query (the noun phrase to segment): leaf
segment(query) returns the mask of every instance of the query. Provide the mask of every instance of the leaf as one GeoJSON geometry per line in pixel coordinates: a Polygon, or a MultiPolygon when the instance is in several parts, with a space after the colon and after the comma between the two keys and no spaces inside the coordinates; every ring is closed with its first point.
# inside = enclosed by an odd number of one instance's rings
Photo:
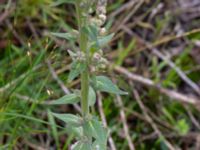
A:
{"type": "Polygon", "coordinates": [[[97,77],[93,77],[92,80],[94,86],[97,90],[101,91],[115,94],[120,95],[127,95],[128,93],[121,90],[114,84],[113,83],[108,77],[102,76],[95,76],[97,77]]]}
{"type": "Polygon", "coordinates": [[[74,104],[80,101],[80,97],[76,94],[72,93],[74,94],[69,94],[62,97],[57,100],[51,101],[50,104],[53,105],[69,104],[74,104]]]}
{"type": "Polygon", "coordinates": [[[63,121],[69,125],[78,127],[81,126],[82,120],[80,117],[70,114],[62,114],[52,113],[53,115],[54,116],[59,119],[63,121]]]}
{"type": "Polygon", "coordinates": [[[97,141],[101,142],[99,143],[105,145],[106,145],[107,141],[108,134],[106,129],[103,127],[102,123],[97,120],[98,119],[93,119],[92,122],[92,126],[94,127],[94,131],[93,131],[95,136],[96,136],[97,141]]]}
{"type": "Polygon", "coordinates": [[[56,142],[56,146],[59,147],[59,141],[58,136],[59,138],[56,125],[55,120],[53,116],[51,111],[48,109],[48,119],[52,129],[52,133],[54,138],[56,142]]]}
{"type": "Polygon", "coordinates": [[[68,82],[71,82],[73,80],[84,71],[86,70],[87,66],[85,62],[81,62],[76,60],[74,61],[73,62],[71,66],[70,72],[68,78],[68,82]]]}
{"type": "Polygon", "coordinates": [[[62,38],[68,40],[72,40],[74,41],[78,38],[70,33],[59,33],[51,32],[51,35],[55,36],[59,38],[62,38]]]}
{"type": "Polygon", "coordinates": [[[74,60],[73,58],[77,56],[78,55],[74,52],[70,50],[67,50],[71,58],[74,60]]]}
{"type": "MultiPolygon", "coordinates": [[[[86,135],[91,136],[94,138],[95,138],[96,144],[100,146],[101,147],[106,147],[108,134],[107,135],[107,130],[103,127],[102,123],[97,120],[98,119],[93,118],[91,121],[87,121],[83,126],[84,130],[86,135]]],[[[103,150],[102,148],[101,150],[103,150]]]]}
{"type": "Polygon", "coordinates": [[[98,31],[96,26],[94,25],[87,25],[89,26],[85,26],[82,28],[82,32],[86,34],[86,36],[88,36],[91,41],[97,41],[98,31]]]}
{"type": "Polygon", "coordinates": [[[89,100],[89,106],[93,106],[96,102],[96,94],[93,88],[90,86],[89,89],[89,98],[88,96],[89,100]]]}
{"type": "Polygon", "coordinates": [[[114,35],[114,33],[111,34],[103,37],[98,38],[98,45],[101,47],[105,46],[106,44],[110,42],[114,35]]]}
{"type": "Polygon", "coordinates": [[[67,132],[73,134],[74,134],[74,135],[77,139],[83,137],[83,128],[81,127],[76,127],[68,126],[67,128],[67,132]]]}
{"type": "Polygon", "coordinates": [[[178,120],[175,126],[176,126],[176,128],[181,135],[186,135],[187,134],[189,130],[189,126],[185,119],[181,119],[179,120],[178,120]]]}
{"type": "Polygon", "coordinates": [[[76,0],[58,0],[52,4],[50,5],[53,7],[66,3],[73,4],[75,4],[76,0]]]}

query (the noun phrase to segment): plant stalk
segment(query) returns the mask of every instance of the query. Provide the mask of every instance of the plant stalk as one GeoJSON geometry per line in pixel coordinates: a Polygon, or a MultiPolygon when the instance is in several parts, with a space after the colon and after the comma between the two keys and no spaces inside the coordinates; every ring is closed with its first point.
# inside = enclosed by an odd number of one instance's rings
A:
{"type": "Polygon", "coordinates": [[[80,50],[84,53],[86,57],[86,61],[87,67],[85,71],[81,74],[81,104],[82,114],[84,118],[88,116],[89,114],[89,105],[88,101],[89,85],[89,72],[88,67],[89,55],[87,49],[87,45],[88,39],[85,35],[82,30],[81,30],[83,26],[85,26],[87,22],[87,18],[84,17],[83,19],[82,14],[83,13],[79,3],[77,3],[76,6],[77,16],[78,20],[79,32],[79,40],[80,50]]]}

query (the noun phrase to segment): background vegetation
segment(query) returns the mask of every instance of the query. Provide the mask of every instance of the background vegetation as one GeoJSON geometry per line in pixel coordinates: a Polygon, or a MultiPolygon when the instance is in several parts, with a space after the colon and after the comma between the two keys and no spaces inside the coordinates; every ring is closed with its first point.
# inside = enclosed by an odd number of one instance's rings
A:
{"type": "MultiPolygon", "coordinates": [[[[125,150],[129,149],[146,150],[165,150],[169,149],[200,150],[200,118],[199,114],[200,108],[200,24],[200,2],[196,0],[109,0],[108,11],[108,21],[106,26],[111,32],[115,32],[115,36],[111,43],[104,49],[106,56],[110,61],[110,65],[105,73],[109,75],[123,90],[129,92],[129,96],[117,96],[105,94],[98,94],[97,103],[92,111],[104,120],[104,125],[109,126],[110,132],[109,145],[110,149],[125,150]]],[[[29,150],[27,149],[42,150],[58,149],[67,150],[73,141],[74,134],[66,134],[67,129],[62,122],[53,118],[48,112],[49,108],[55,112],[68,112],[76,114],[79,110],[79,106],[50,106],[49,102],[62,96],[79,87],[80,80],[75,80],[72,84],[67,83],[70,59],[66,50],[77,48],[77,43],[63,41],[51,36],[49,32],[69,31],[72,27],[77,28],[73,5],[62,5],[58,7],[51,7],[53,0],[0,0],[0,122],[0,149],[29,150]]]]}

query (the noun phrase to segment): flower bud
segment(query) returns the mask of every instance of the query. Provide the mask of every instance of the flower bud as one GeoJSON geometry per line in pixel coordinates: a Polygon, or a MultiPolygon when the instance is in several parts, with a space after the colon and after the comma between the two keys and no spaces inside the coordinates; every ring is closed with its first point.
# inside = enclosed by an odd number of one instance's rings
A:
{"type": "Polygon", "coordinates": [[[98,16],[101,21],[104,22],[106,21],[106,15],[102,14],[101,14],[98,16]]]}
{"type": "Polygon", "coordinates": [[[97,62],[101,60],[101,55],[98,53],[94,53],[93,57],[93,61],[97,62]]]}
{"type": "Polygon", "coordinates": [[[101,28],[100,31],[100,35],[102,35],[102,36],[106,34],[106,28],[101,28]]]}

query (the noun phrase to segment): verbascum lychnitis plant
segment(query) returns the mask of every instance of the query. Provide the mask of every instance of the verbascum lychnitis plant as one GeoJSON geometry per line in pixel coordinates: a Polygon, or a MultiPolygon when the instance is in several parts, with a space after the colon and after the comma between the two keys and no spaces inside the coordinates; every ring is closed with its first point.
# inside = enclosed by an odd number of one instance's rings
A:
{"type": "Polygon", "coordinates": [[[81,80],[81,89],[74,90],[74,93],[69,94],[57,100],[52,102],[52,104],[70,104],[81,103],[81,114],[77,115],[73,114],[62,114],[52,113],[55,117],[65,122],[68,128],[75,133],[76,137],[76,142],[72,144],[71,149],[74,150],[107,150],[107,140],[108,134],[107,130],[103,126],[96,116],[92,115],[90,111],[90,107],[94,106],[96,99],[96,91],[106,92],[114,94],[126,94],[126,92],[120,90],[108,77],[100,75],[101,71],[105,69],[109,62],[103,57],[103,52],[102,48],[107,45],[114,35],[115,34],[105,34],[108,32],[104,26],[106,22],[106,10],[107,0],[58,0],[54,5],[66,3],[74,4],[76,11],[77,24],[77,28],[67,33],[51,33],[55,36],[69,40],[76,41],[79,43],[79,48],[72,50],[67,50],[72,59],[72,62],[70,72],[68,76],[68,82],[70,82],[76,78],[80,76],[81,80]]]}

